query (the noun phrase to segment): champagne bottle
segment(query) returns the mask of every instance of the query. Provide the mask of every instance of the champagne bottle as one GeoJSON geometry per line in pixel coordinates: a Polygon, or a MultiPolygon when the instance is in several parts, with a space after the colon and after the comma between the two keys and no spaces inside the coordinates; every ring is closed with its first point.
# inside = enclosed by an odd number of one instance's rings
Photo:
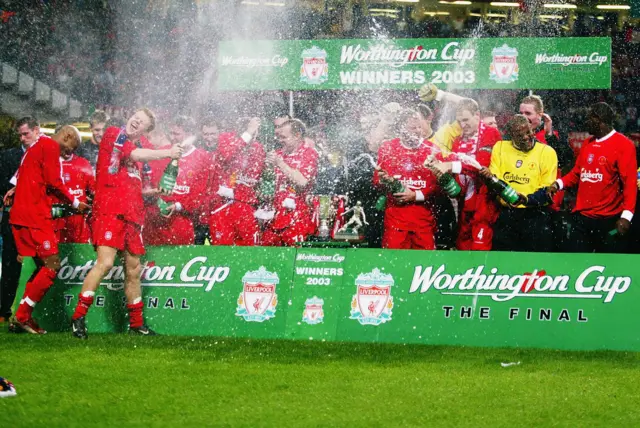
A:
{"type": "MultiPolygon", "coordinates": [[[[389,176],[389,179],[384,180],[384,179],[381,180],[382,184],[384,184],[386,188],[388,193],[392,193],[393,194],[397,193],[401,193],[405,191],[404,185],[398,180],[394,178],[389,176]]],[[[380,211],[384,211],[386,207],[387,197],[386,195],[381,195],[376,202],[376,210],[380,211]]]]}
{"type": "Polygon", "coordinates": [[[79,213],[70,205],[66,204],[53,204],[51,210],[51,214],[53,219],[57,219],[66,217],[77,214],[79,213]]]}
{"type": "Polygon", "coordinates": [[[448,173],[444,173],[438,177],[437,182],[444,190],[450,198],[454,198],[458,196],[461,192],[461,188],[452,175],[448,173]]]}
{"type": "MultiPolygon", "coordinates": [[[[179,170],[178,161],[177,159],[173,159],[166,167],[159,184],[160,193],[165,195],[169,195],[172,193],[175,186],[179,170]]],[[[166,215],[168,214],[168,210],[169,204],[159,197],[157,202],[157,206],[159,207],[161,214],[166,215]]]]}
{"type": "Polygon", "coordinates": [[[488,187],[493,191],[498,194],[501,199],[507,203],[512,205],[518,202],[519,198],[518,194],[510,185],[494,176],[489,180],[487,182],[488,187]]]}
{"type": "Polygon", "coordinates": [[[275,193],[275,181],[276,177],[274,169],[269,167],[265,167],[262,174],[259,188],[259,192],[262,199],[272,199],[275,193]]]}

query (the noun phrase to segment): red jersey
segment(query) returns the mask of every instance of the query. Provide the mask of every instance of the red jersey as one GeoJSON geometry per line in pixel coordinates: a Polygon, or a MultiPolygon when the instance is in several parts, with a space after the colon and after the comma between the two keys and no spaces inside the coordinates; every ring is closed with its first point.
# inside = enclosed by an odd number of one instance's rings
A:
{"type": "Polygon", "coordinates": [[[120,159],[117,171],[110,175],[109,168],[115,143],[120,133],[120,129],[116,127],[108,127],[101,141],[96,168],[96,192],[93,207],[93,212],[95,216],[107,215],[120,217],[125,220],[141,226],[144,222],[144,206],[142,196],[142,163],[133,161],[130,154],[138,147],[129,140],[125,141],[121,149],[120,159]]]}
{"type": "MultiPolygon", "coordinates": [[[[406,204],[401,204],[396,201],[392,194],[387,194],[387,204],[385,212],[385,228],[390,227],[396,229],[408,231],[421,231],[432,230],[434,219],[428,198],[434,194],[441,191],[435,175],[427,168],[423,164],[426,158],[432,154],[439,152],[438,147],[428,141],[424,141],[416,148],[408,148],[402,144],[398,138],[383,143],[378,153],[378,163],[381,169],[398,180],[408,189],[421,192],[427,201],[418,201],[406,204]]],[[[376,186],[385,188],[380,182],[377,169],[374,173],[373,182],[376,186]]]]}
{"type": "Polygon", "coordinates": [[[57,195],[63,202],[71,204],[75,199],[63,182],[62,178],[60,160],[60,147],[56,141],[42,134],[38,140],[29,147],[24,154],[16,176],[17,180],[13,206],[10,212],[10,224],[24,226],[34,229],[45,229],[51,227],[51,201],[48,191],[57,195]]]}
{"type": "Polygon", "coordinates": [[[213,173],[215,177],[211,184],[215,187],[210,188],[211,206],[214,211],[218,206],[227,202],[224,198],[217,194],[219,187],[223,186],[233,190],[234,200],[252,205],[256,205],[258,201],[255,191],[256,186],[264,168],[265,158],[265,152],[263,146],[257,141],[246,143],[235,133],[224,133],[219,136],[217,149],[213,154],[213,163],[217,168],[213,173]]]}
{"type": "MultiPolygon", "coordinates": [[[[456,138],[453,142],[451,150],[456,154],[463,154],[474,159],[483,167],[489,167],[491,158],[492,147],[503,138],[500,133],[496,128],[488,127],[481,121],[479,127],[478,133],[473,137],[465,139],[461,136],[456,138]]],[[[462,162],[458,179],[463,189],[465,201],[463,210],[474,211],[479,200],[474,199],[474,195],[487,192],[483,181],[479,178],[477,169],[462,162]]]]}
{"type": "MultiPolygon", "coordinates": [[[[88,203],[87,194],[91,194],[95,193],[95,179],[90,162],[84,158],[76,155],[72,155],[69,159],[60,158],[62,173],[63,184],[68,188],[71,194],[81,202],[88,203]]],[[[51,194],[52,203],[68,203],[55,194],[51,194]]]]}
{"type": "MultiPolygon", "coordinates": [[[[63,182],[70,192],[73,195],[81,202],[88,203],[88,194],[94,195],[95,191],[95,180],[92,167],[89,161],[82,157],[72,154],[69,159],[60,158],[62,172],[63,182]]],[[[60,242],[69,243],[81,243],[89,241],[89,230],[86,221],[86,216],[82,214],[78,214],[67,217],[53,220],[54,224],[54,230],[59,231],[59,238],[60,242]]],[[[52,203],[66,203],[53,193],[51,199],[52,203]]]]}
{"type": "Polygon", "coordinates": [[[284,161],[291,168],[299,171],[309,182],[304,189],[297,188],[276,166],[275,171],[276,178],[275,185],[274,205],[276,212],[273,222],[272,229],[279,230],[294,226],[299,230],[301,234],[313,232],[313,224],[311,218],[311,209],[306,203],[306,197],[312,188],[317,175],[318,161],[318,151],[304,143],[291,153],[285,153],[283,148],[275,151],[284,161]]]}
{"type": "MultiPolygon", "coordinates": [[[[161,196],[163,200],[169,204],[175,203],[180,205],[180,210],[175,212],[167,219],[160,214],[156,198],[151,199],[147,205],[146,224],[143,233],[145,243],[151,245],[187,245],[193,243],[194,231],[194,223],[199,217],[207,198],[207,186],[209,174],[210,155],[203,150],[193,147],[182,155],[178,164],[178,174],[172,195],[161,196]]],[[[151,185],[157,187],[167,164],[169,160],[152,161],[152,170],[151,185]]]]}
{"type": "Polygon", "coordinates": [[[591,137],[584,142],[577,160],[572,170],[559,180],[562,188],[578,186],[576,205],[574,211],[591,218],[602,218],[620,215],[624,211],[628,211],[629,220],[635,209],[637,195],[636,176],[637,164],[635,147],[633,142],[620,133],[614,131],[600,140],[591,137]]]}

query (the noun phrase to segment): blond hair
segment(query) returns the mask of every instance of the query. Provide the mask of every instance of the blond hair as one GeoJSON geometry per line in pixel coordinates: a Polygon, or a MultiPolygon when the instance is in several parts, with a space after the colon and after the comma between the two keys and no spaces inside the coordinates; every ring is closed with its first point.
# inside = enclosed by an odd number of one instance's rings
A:
{"type": "Polygon", "coordinates": [[[146,132],[150,132],[154,130],[156,125],[156,117],[153,111],[146,107],[141,108],[136,111],[142,111],[149,118],[150,122],[150,124],[146,132]]]}
{"type": "Polygon", "coordinates": [[[540,114],[544,112],[544,107],[543,102],[540,96],[534,95],[529,95],[522,99],[521,104],[526,104],[533,105],[536,112],[540,114]]]}

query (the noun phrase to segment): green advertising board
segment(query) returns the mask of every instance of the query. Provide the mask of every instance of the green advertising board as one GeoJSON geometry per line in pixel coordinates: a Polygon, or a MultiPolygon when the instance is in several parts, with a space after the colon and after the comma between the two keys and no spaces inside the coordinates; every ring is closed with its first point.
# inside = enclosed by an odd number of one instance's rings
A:
{"type": "MultiPolygon", "coordinates": [[[[640,337],[637,333],[640,315],[637,309],[640,292],[633,284],[640,275],[635,255],[540,254],[485,252],[410,251],[405,250],[217,247],[151,247],[145,259],[142,279],[146,321],[161,334],[337,341],[352,341],[446,345],[533,347],[580,350],[606,349],[640,351],[640,337]]],[[[36,307],[35,315],[43,327],[52,331],[67,331],[82,281],[95,261],[91,246],[63,246],[61,252],[63,263],[55,283],[43,302],[36,307]]],[[[116,265],[103,282],[87,319],[90,332],[117,332],[126,330],[127,319],[122,290],[122,268],[116,265]]],[[[33,262],[27,259],[21,280],[22,287],[33,271],[33,262]]]]}
{"type": "Polygon", "coordinates": [[[611,38],[491,38],[443,39],[331,40],[243,41],[220,41],[217,63],[218,76],[217,85],[219,90],[315,90],[338,89],[416,89],[429,82],[451,89],[606,89],[611,87],[611,38]]]}

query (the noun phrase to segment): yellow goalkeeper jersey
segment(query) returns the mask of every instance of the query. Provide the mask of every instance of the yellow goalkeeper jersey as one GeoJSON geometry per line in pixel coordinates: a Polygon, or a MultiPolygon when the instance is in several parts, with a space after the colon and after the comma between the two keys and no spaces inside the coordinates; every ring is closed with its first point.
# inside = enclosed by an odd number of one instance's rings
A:
{"type": "Polygon", "coordinates": [[[457,121],[453,121],[455,122],[445,124],[439,128],[433,137],[433,142],[437,145],[446,153],[450,152],[453,145],[453,141],[462,134],[462,129],[457,121]]]}
{"type": "MultiPolygon", "coordinates": [[[[495,144],[492,151],[490,167],[491,172],[514,188],[517,192],[526,196],[533,193],[540,188],[550,186],[557,178],[557,156],[555,150],[547,145],[537,142],[529,152],[523,152],[514,148],[511,141],[500,141],[495,144]]],[[[518,208],[524,208],[523,204],[518,208]]]]}

